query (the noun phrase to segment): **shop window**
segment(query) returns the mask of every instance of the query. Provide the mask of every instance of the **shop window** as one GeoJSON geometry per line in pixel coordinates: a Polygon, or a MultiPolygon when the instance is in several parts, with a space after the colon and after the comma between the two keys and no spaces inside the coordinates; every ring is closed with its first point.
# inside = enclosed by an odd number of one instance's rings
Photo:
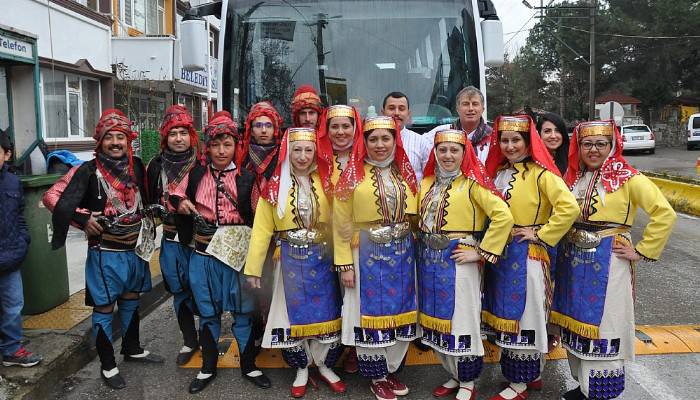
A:
{"type": "Polygon", "coordinates": [[[101,106],[100,83],[96,80],[54,70],[42,69],[41,79],[42,83],[42,96],[44,119],[44,134],[45,138],[62,139],[74,139],[91,138],[93,130],[99,118],[101,106]]]}
{"type": "Polygon", "coordinates": [[[6,71],[5,67],[0,67],[0,129],[5,130],[9,128],[10,124],[9,117],[10,119],[9,110],[9,94],[7,82],[6,71]]]}

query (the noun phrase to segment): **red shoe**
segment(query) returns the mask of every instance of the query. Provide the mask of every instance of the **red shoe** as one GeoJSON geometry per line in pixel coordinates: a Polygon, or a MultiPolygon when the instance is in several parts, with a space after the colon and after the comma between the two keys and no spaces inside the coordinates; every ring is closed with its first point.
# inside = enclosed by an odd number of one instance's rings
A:
{"type": "Polygon", "coordinates": [[[375,383],[371,383],[370,387],[372,392],[375,396],[377,400],[396,400],[396,396],[389,385],[388,381],[379,381],[375,383]]]}
{"type": "Polygon", "coordinates": [[[442,385],[441,385],[437,387],[432,391],[432,395],[439,398],[442,397],[446,397],[456,393],[459,389],[459,386],[452,388],[448,388],[442,385]]]}
{"type": "MultiPolygon", "coordinates": [[[[517,395],[511,400],[525,400],[528,398],[528,394],[527,390],[526,390],[522,392],[518,393],[509,385],[506,389],[510,388],[510,390],[517,393],[517,395]]],[[[489,399],[490,400],[506,400],[505,398],[500,395],[500,393],[499,393],[489,399]]]]}
{"type": "Polygon", "coordinates": [[[334,383],[330,382],[327,378],[322,375],[319,374],[321,380],[325,382],[330,388],[333,392],[338,393],[345,393],[346,391],[346,384],[340,380],[334,383]]]}
{"type": "Polygon", "coordinates": [[[291,391],[291,396],[294,398],[301,398],[305,396],[307,387],[310,385],[315,389],[318,389],[318,385],[312,377],[309,377],[307,384],[303,386],[292,386],[291,391]]]}
{"type": "Polygon", "coordinates": [[[543,380],[540,378],[537,379],[537,380],[527,383],[527,386],[528,390],[534,390],[538,391],[543,389],[544,383],[543,385],[543,380]]]}
{"type": "Polygon", "coordinates": [[[398,396],[404,396],[409,393],[409,389],[406,385],[402,383],[396,375],[392,373],[387,375],[386,380],[394,394],[398,396]]]}
{"type": "Polygon", "coordinates": [[[353,374],[359,372],[359,366],[356,351],[354,347],[351,347],[346,356],[343,363],[343,368],[344,372],[353,374]]]}

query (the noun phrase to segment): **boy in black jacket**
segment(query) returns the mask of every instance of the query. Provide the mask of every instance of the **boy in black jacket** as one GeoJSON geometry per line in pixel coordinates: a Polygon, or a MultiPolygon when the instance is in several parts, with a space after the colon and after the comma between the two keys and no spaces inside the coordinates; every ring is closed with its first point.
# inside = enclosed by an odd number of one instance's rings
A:
{"type": "Polygon", "coordinates": [[[23,307],[23,291],[21,274],[19,268],[27,253],[30,239],[24,215],[24,203],[22,187],[19,178],[10,172],[6,164],[10,159],[12,154],[10,141],[6,132],[0,131],[0,350],[2,354],[4,366],[14,366],[31,367],[36,365],[43,359],[25,349],[21,344],[22,332],[22,322],[20,313],[23,307]]]}

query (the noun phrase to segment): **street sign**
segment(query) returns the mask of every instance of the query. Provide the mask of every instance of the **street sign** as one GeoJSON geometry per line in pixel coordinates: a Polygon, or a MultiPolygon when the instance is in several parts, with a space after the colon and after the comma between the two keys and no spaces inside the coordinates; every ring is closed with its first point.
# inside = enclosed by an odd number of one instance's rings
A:
{"type": "Polygon", "coordinates": [[[624,116],[624,109],[621,104],[613,101],[609,101],[603,105],[600,109],[600,120],[614,120],[618,125],[622,123],[622,120],[624,116]]]}

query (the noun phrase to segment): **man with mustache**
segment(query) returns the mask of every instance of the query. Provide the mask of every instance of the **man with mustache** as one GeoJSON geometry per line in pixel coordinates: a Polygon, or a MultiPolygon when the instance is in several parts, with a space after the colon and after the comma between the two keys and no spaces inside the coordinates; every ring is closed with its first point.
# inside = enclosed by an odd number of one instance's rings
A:
{"type": "Polygon", "coordinates": [[[424,136],[431,144],[437,131],[448,129],[455,129],[463,131],[471,142],[480,161],[484,164],[488,155],[491,141],[492,128],[487,125],[482,117],[485,101],[483,93],[477,88],[473,86],[468,86],[459,91],[456,97],[456,110],[459,118],[453,123],[439,126],[424,135],[424,136]]]}
{"type": "Polygon", "coordinates": [[[192,251],[188,243],[179,242],[177,231],[177,226],[192,225],[192,218],[178,214],[169,202],[170,195],[198,161],[199,153],[199,137],[194,127],[192,116],[183,105],[172,105],[166,111],[160,128],[161,144],[161,153],[150,161],[147,168],[149,191],[149,204],[159,204],[165,206],[169,212],[163,217],[163,235],[159,260],[162,274],[167,290],[173,294],[173,306],[184,343],[175,361],[179,365],[187,364],[198,347],[197,334],[194,319],[192,294],[189,285],[189,259],[192,251]]]}
{"type": "Polygon", "coordinates": [[[141,208],[147,192],[144,183],[144,167],[140,160],[132,155],[131,143],[139,134],[131,129],[131,121],[118,109],[109,109],[104,111],[98,122],[93,137],[96,141],[95,158],[72,169],[44,194],[43,203],[53,214],[53,229],[52,248],[57,249],[64,245],[70,224],[84,230],[88,240],[88,253],[86,263],[86,304],[93,307],[92,329],[101,366],[100,376],[111,389],[121,389],[127,386],[117,367],[112,344],[112,322],[115,303],[122,323],[122,344],[121,353],[126,361],[149,363],[163,363],[163,358],[143,349],[139,342],[139,294],[151,290],[151,276],[146,262],[137,255],[135,250],[142,224],[141,208]],[[98,223],[100,218],[106,218],[110,223],[98,223]]]}
{"type": "Polygon", "coordinates": [[[315,129],[317,128],[318,122],[322,109],[322,102],[315,88],[309,85],[301,85],[294,93],[292,101],[292,117],[293,127],[305,127],[315,129]]]}
{"type": "Polygon", "coordinates": [[[426,141],[424,137],[406,127],[411,121],[410,103],[406,95],[401,92],[391,92],[385,97],[381,114],[395,118],[399,123],[401,131],[401,137],[404,147],[414,171],[418,185],[419,185],[423,175],[423,169],[432,149],[432,142],[426,141]]]}

